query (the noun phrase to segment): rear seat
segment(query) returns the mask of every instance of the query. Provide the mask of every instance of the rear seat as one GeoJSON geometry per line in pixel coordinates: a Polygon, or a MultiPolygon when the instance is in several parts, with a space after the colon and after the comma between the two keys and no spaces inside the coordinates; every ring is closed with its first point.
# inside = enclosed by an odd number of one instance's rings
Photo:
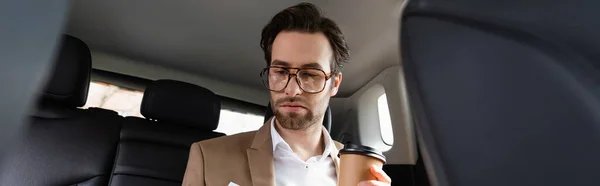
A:
{"type": "Polygon", "coordinates": [[[70,36],[64,36],[59,57],[56,63],[55,69],[38,105],[31,118],[31,123],[26,128],[22,137],[17,143],[14,150],[7,156],[0,172],[0,185],[4,186],[37,185],[78,185],[82,186],[95,185],[107,185],[109,180],[119,135],[121,117],[115,112],[101,109],[77,109],[85,104],[90,81],[91,61],[90,51],[84,42],[70,36]]]}
{"type": "Polygon", "coordinates": [[[191,144],[197,141],[223,136],[222,133],[213,132],[218,124],[221,104],[218,97],[210,90],[191,84],[170,80],[159,80],[154,82],[146,88],[141,108],[141,114],[148,119],[133,117],[126,117],[122,127],[119,145],[110,185],[120,186],[133,185],[158,185],[163,186],[174,185],[181,185],[191,144]]]}
{"type": "Polygon", "coordinates": [[[40,101],[14,150],[7,155],[0,169],[0,186],[25,185],[76,185],[80,186],[113,185],[181,185],[191,144],[197,141],[225,135],[214,131],[218,124],[221,105],[218,96],[209,90],[192,84],[170,80],[157,80],[146,88],[140,112],[148,119],[133,117],[123,118],[113,111],[96,108],[78,109],[86,103],[90,80],[91,58],[89,49],[82,41],[71,36],[64,36],[59,56],[50,80],[42,94],[40,101]]]}

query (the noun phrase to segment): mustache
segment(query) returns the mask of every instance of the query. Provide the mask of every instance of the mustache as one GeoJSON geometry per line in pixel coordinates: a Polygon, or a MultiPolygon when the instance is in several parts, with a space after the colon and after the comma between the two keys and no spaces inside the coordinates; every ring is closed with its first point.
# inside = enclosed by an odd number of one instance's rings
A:
{"type": "Polygon", "coordinates": [[[306,99],[299,97],[284,97],[286,98],[282,98],[275,101],[275,105],[279,105],[286,102],[297,102],[301,103],[305,105],[308,105],[308,103],[306,99]]]}

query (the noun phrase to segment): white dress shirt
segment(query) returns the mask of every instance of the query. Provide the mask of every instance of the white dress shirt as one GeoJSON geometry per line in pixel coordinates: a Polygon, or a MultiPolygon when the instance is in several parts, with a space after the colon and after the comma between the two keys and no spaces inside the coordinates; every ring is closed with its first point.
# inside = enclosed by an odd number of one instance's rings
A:
{"type": "Polygon", "coordinates": [[[323,127],[323,134],[325,145],[325,149],[322,155],[319,155],[311,157],[306,161],[301,160],[296,153],[294,153],[289,145],[280,135],[275,128],[275,117],[271,121],[271,135],[272,139],[274,160],[275,180],[277,186],[307,186],[320,185],[335,186],[337,183],[337,178],[335,165],[330,152],[334,151],[333,142],[331,138],[323,127]]]}

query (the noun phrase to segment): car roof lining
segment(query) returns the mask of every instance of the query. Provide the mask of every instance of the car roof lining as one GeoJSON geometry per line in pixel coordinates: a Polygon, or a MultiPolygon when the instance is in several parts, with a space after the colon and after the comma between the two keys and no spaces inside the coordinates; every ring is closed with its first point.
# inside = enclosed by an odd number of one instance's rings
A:
{"type": "MultiPolygon", "coordinates": [[[[180,1],[129,1],[108,0],[104,1],[73,1],[68,22],[66,32],[81,39],[89,45],[93,53],[102,53],[130,60],[105,61],[109,59],[94,60],[94,67],[111,71],[152,79],[160,78],[138,72],[126,64],[134,61],[159,66],[189,74],[195,74],[249,89],[262,90],[262,85],[258,74],[265,64],[262,52],[259,46],[260,32],[262,28],[278,11],[303,1],[290,1],[268,0],[258,5],[251,1],[236,0],[214,1],[209,2],[188,0],[180,1]],[[103,69],[104,63],[119,63],[119,67],[103,69]]],[[[313,2],[323,10],[324,14],[337,22],[342,30],[351,50],[351,58],[343,71],[344,79],[338,97],[347,97],[351,95],[384,69],[400,64],[398,49],[398,36],[401,1],[377,1],[366,3],[360,0],[346,1],[317,1],[313,2]]],[[[252,102],[263,102],[267,99],[262,98],[252,102]]],[[[198,84],[211,88],[201,83],[198,84]]]]}

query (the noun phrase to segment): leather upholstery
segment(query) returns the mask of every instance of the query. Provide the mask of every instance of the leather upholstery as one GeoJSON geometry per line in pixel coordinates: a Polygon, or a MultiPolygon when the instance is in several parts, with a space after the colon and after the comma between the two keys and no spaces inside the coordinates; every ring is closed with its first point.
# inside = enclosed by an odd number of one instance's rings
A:
{"type": "Polygon", "coordinates": [[[600,148],[600,72],[600,23],[597,19],[600,1],[576,0],[565,1],[559,0],[532,1],[466,0],[446,1],[440,0],[410,0],[401,25],[403,63],[415,121],[424,155],[434,185],[489,186],[518,186],[541,185],[547,186],[578,185],[598,185],[598,173],[600,148]]]}
{"type": "Polygon", "coordinates": [[[62,112],[61,117],[57,119],[52,118],[32,117],[32,121],[18,143],[16,148],[7,158],[0,177],[0,185],[91,185],[106,185],[109,179],[119,135],[119,125],[121,118],[113,111],[94,109],[88,110],[72,109],[67,112],[62,112]]]}
{"type": "Polygon", "coordinates": [[[217,96],[207,89],[190,84],[171,80],[161,80],[155,82],[147,88],[142,105],[142,114],[155,120],[132,117],[123,118],[115,112],[96,108],[84,109],[75,108],[85,104],[90,79],[91,63],[87,46],[79,40],[70,36],[65,36],[55,71],[44,92],[39,104],[32,114],[30,123],[13,151],[6,156],[6,160],[0,171],[0,185],[69,185],[92,186],[117,185],[181,185],[191,144],[195,142],[225,135],[213,131],[218,124],[220,109],[220,102],[217,96]]]}
{"type": "Polygon", "coordinates": [[[54,102],[51,104],[60,104],[71,107],[79,107],[85,105],[89,86],[91,70],[91,55],[89,49],[85,43],[74,37],[65,34],[62,39],[62,46],[59,51],[59,55],[55,64],[54,69],[42,95],[43,102],[54,102]]]}
{"type": "Polygon", "coordinates": [[[184,125],[170,125],[166,123],[152,121],[145,119],[134,117],[127,117],[121,130],[121,136],[119,144],[117,158],[115,163],[111,185],[119,186],[120,185],[180,185],[185,171],[190,147],[192,143],[203,140],[223,136],[225,134],[200,129],[184,125]]]}
{"type": "MultiPolygon", "coordinates": [[[[332,125],[331,109],[329,105],[324,116],[323,122],[323,126],[327,129],[327,131],[331,133],[331,123],[332,125]]],[[[264,122],[265,122],[271,118],[272,116],[273,118],[274,112],[273,114],[271,103],[269,103],[266,109],[265,113],[264,122]]]]}
{"type": "Polygon", "coordinates": [[[122,126],[118,150],[110,184],[115,186],[142,185],[158,185],[163,186],[174,185],[181,185],[187,162],[191,144],[195,142],[225,135],[213,131],[218,124],[220,109],[220,103],[218,97],[209,90],[192,84],[171,80],[158,80],[146,88],[142,104],[142,115],[153,119],[146,119],[134,117],[126,117],[122,126]]]}
{"type": "Polygon", "coordinates": [[[188,83],[171,80],[157,80],[148,86],[145,91],[141,107],[141,114],[147,118],[170,124],[181,124],[206,130],[211,131],[217,128],[221,105],[219,98],[211,91],[202,87],[188,83]]]}
{"type": "Polygon", "coordinates": [[[86,110],[75,108],[85,103],[91,68],[88,49],[82,42],[70,36],[65,36],[54,73],[42,96],[42,101],[34,111],[29,123],[15,146],[15,149],[8,154],[0,172],[0,185],[72,185],[93,186],[107,185],[109,178],[119,137],[120,123],[122,118],[113,111],[92,108],[86,110]]]}

